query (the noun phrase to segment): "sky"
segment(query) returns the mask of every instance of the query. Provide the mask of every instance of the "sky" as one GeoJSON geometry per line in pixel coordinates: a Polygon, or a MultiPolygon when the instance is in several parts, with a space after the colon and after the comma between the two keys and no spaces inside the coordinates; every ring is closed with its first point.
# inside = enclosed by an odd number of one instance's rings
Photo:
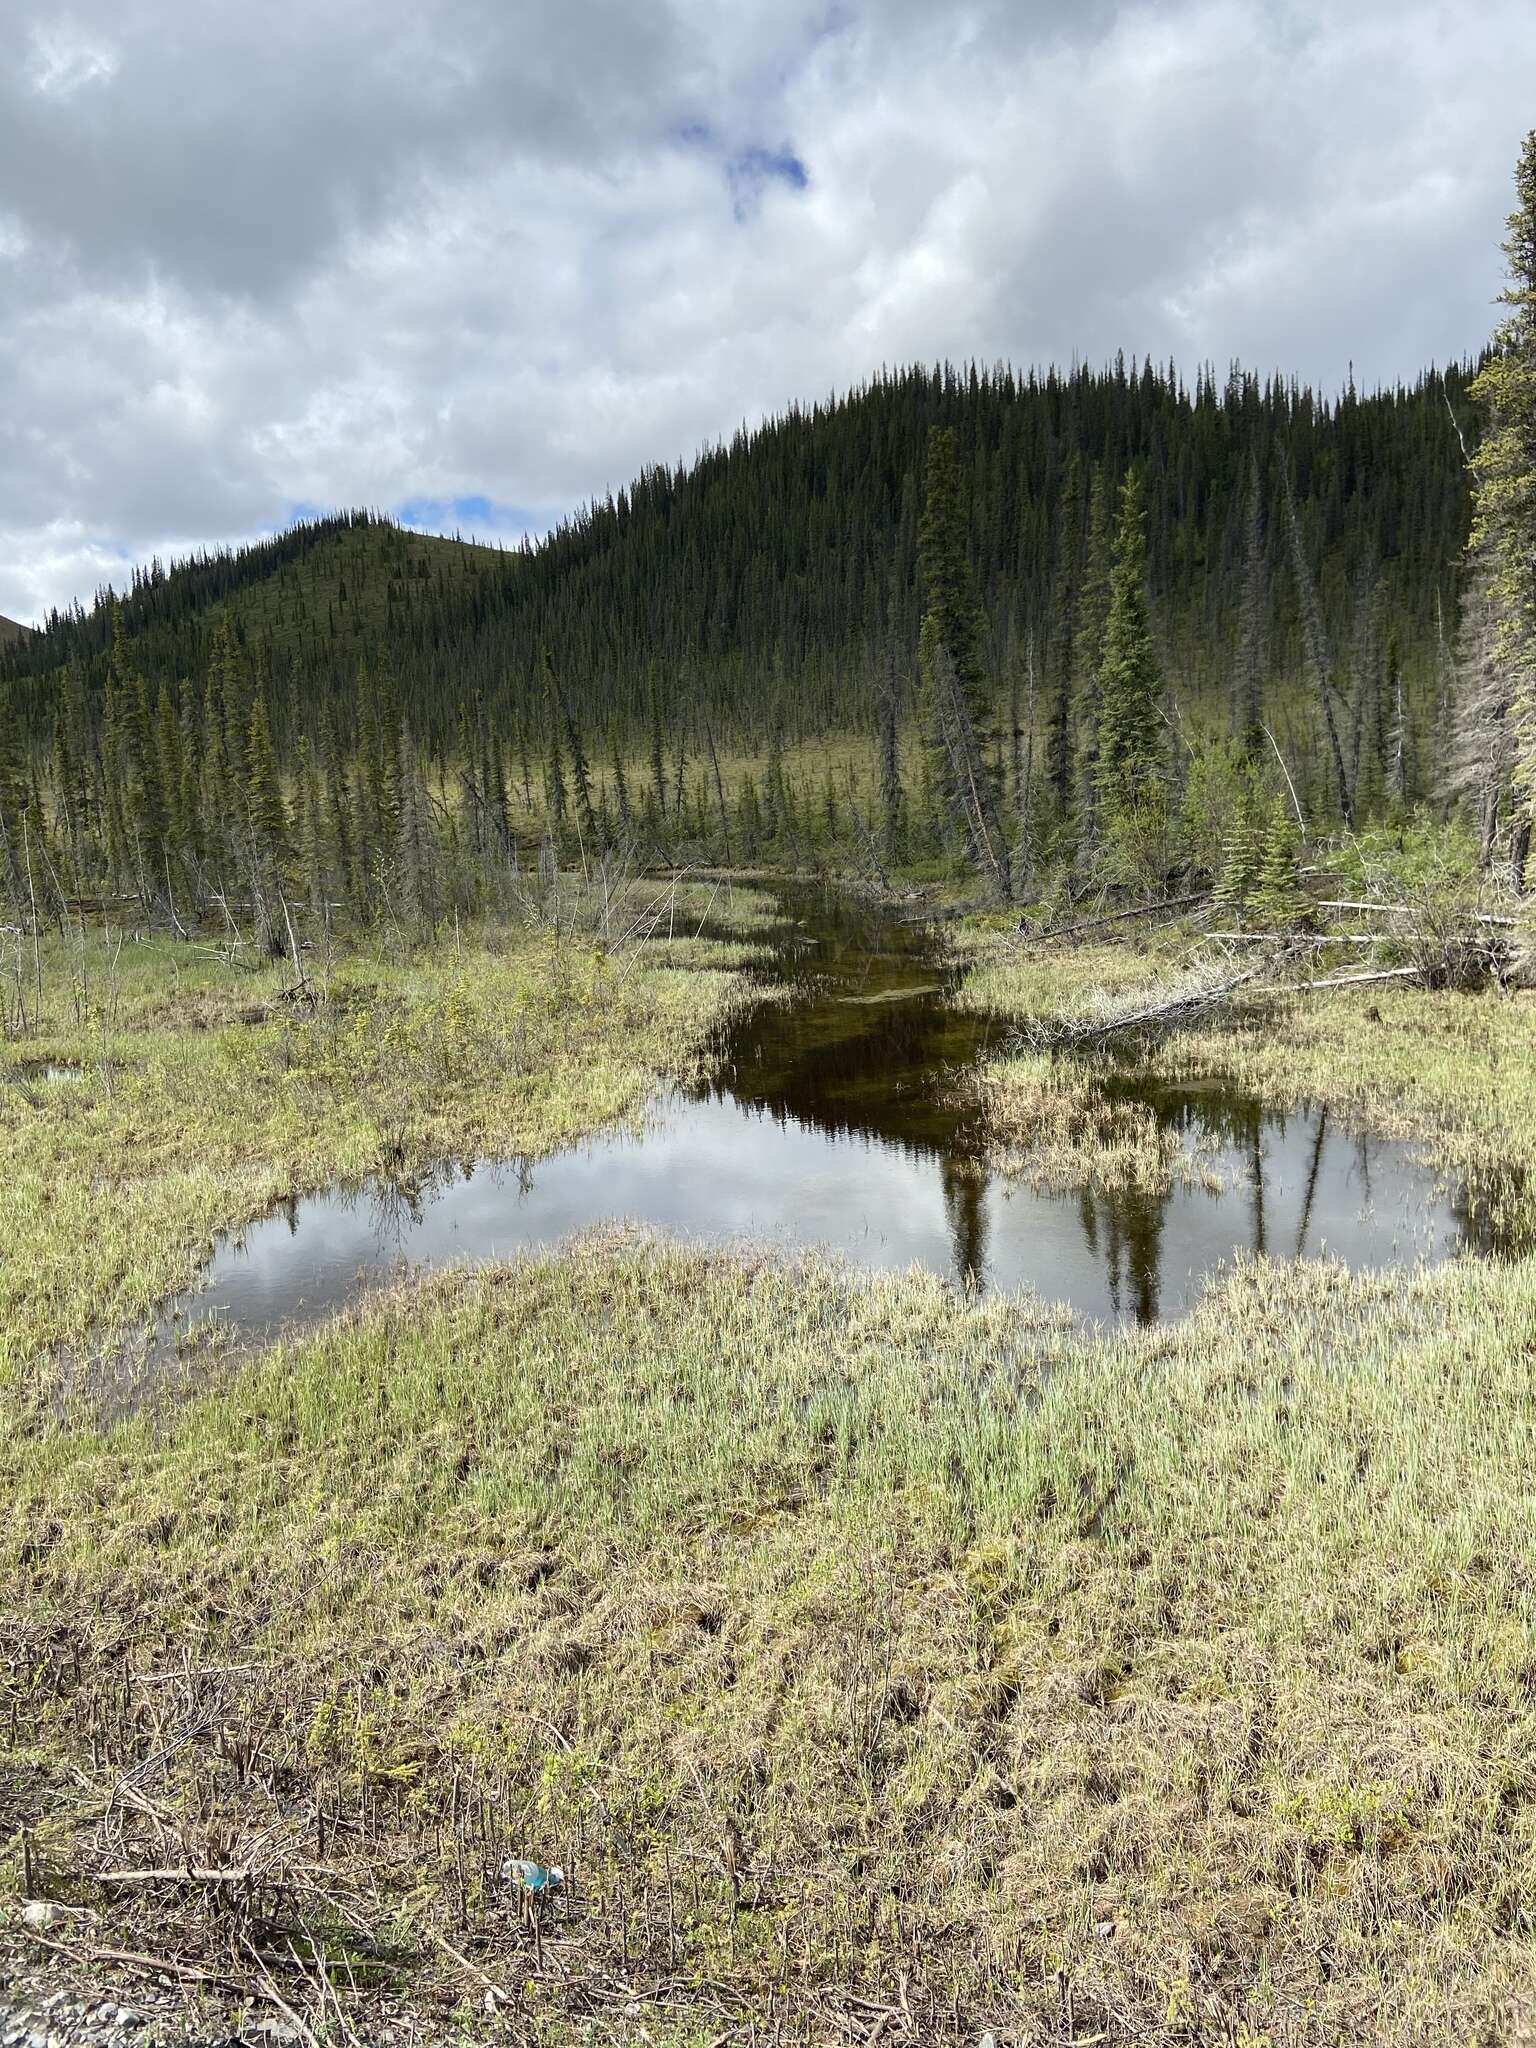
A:
{"type": "Polygon", "coordinates": [[[1492,324],[1515,155],[1536,111],[1536,8],[1527,0],[1144,0],[829,0],[83,0],[7,0],[0,49],[0,613],[28,621],[125,578],[132,562],[271,532],[305,511],[366,504],[426,528],[515,541],[656,462],[676,462],[765,414],[912,360],[1104,363],[1116,353],[1291,372],[1328,390],[1395,380],[1480,347],[1492,324]]]}

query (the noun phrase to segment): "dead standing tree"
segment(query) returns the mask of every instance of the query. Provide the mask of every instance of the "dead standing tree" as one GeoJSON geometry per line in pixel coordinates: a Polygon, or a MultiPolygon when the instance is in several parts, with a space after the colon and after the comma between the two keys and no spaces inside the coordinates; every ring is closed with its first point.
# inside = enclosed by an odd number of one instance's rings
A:
{"type": "Polygon", "coordinates": [[[968,859],[976,873],[994,884],[1002,901],[1011,896],[1010,854],[997,806],[995,792],[970,707],[948,650],[942,644],[933,649],[930,662],[935,717],[942,748],[942,797],[949,816],[964,841],[968,859]]]}
{"type": "Polygon", "coordinates": [[[1296,510],[1289,465],[1283,471],[1290,553],[1298,591],[1306,664],[1317,696],[1329,743],[1340,813],[1346,825],[1353,823],[1354,785],[1350,775],[1335,708],[1331,658],[1319,595],[1306,556],[1296,510]]]}

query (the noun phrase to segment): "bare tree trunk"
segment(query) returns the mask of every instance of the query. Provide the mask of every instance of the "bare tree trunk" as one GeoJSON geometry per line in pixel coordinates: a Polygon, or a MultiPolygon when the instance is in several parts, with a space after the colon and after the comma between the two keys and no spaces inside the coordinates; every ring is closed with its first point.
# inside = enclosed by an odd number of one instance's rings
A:
{"type": "Polygon", "coordinates": [[[940,646],[933,653],[934,689],[949,780],[948,794],[953,813],[964,834],[972,864],[980,874],[991,876],[1004,902],[1011,897],[1009,854],[974,724],[948,650],[940,646]]]}
{"type": "Polygon", "coordinates": [[[704,723],[704,733],[715,786],[720,817],[725,861],[728,866],[732,856],[728,814],[721,772],[711,724],[707,718],[704,723]]]}
{"type": "Polygon", "coordinates": [[[882,811],[882,827],[886,859],[893,860],[896,856],[900,834],[901,792],[899,756],[897,691],[893,656],[888,645],[885,651],[879,681],[879,747],[882,811]]]}
{"type": "Polygon", "coordinates": [[[1347,825],[1353,823],[1354,791],[1347,769],[1346,760],[1334,708],[1330,658],[1318,594],[1304,554],[1288,463],[1284,475],[1290,549],[1300,599],[1304,644],[1314,686],[1321,707],[1330,748],[1341,815],[1347,825]]]}

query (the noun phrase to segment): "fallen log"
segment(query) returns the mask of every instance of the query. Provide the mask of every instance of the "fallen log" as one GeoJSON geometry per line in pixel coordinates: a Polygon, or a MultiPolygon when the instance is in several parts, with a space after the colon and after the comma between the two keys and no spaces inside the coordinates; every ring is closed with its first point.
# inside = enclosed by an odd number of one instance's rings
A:
{"type": "Polygon", "coordinates": [[[1170,1029],[1191,1021],[1229,999],[1237,990],[1255,983],[1281,963],[1275,959],[1266,959],[1220,980],[1206,980],[1162,993],[1161,997],[1128,1010],[1084,1018],[1060,1020],[1036,1020],[1025,1032],[1031,1043],[1043,1047],[1079,1047],[1099,1044],[1118,1034],[1170,1029]]]}
{"type": "Polygon", "coordinates": [[[1383,982],[1410,980],[1427,985],[1429,980],[1426,970],[1417,966],[1380,970],[1371,970],[1322,978],[1298,983],[1276,985],[1273,993],[1310,993],[1383,982]]]}
{"type": "Polygon", "coordinates": [[[1371,945],[1401,942],[1401,934],[1368,933],[1362,934],[1291,934],[1269,931],[1211,931],[1204,935],[1207,940],[1235,944],[1289,944],[1299,948],[1321,949],[1331,945],[1371,945]]]}
{"type": "Polygon", "coordinates": [[[1072,937],[1119,922],[1188,907],[1208,900],[1210,891],[1201,891],[1152,904],[1131,907],[1066,926],[1057,926],[1030,932],[1021,921],[1017,929],[1032,941],[1041,941],[1072,937]]]}
{"type": "MultiPolygon", "coordinates": [[[[1316,907],[1331,910],[1382,915],[1402,915],[1420,917],[1424,915],[1423,907],[1410,904],[1388,903],[1343,899],[1318,899],[1316,907]]],[[[1521,921],[1516,918],[1481,912],[1463,911],[1457,913],[1465,922],[1518,930],[1521,921]]]]}

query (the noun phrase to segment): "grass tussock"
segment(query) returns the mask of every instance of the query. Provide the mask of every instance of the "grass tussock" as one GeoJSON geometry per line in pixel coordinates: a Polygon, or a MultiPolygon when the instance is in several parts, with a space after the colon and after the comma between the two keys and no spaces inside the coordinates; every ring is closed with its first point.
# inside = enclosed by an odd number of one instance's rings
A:
{"type": "Polygon", "coordinates": [[[1218,1191],[1222,1183],[1200,1147],[1157,1116],[1146,1103],[1116,1091],[1114,1068],[1103,1059],[1062,1057],[1046,1051],[1021,1048],[980,1065],[965,1081],[985,1105],[994,1161],[1002,1171],[1052,1189],[1137,1190],[1153,1196],[1163,1195],[1178,1181],[1218,1191]]]}

